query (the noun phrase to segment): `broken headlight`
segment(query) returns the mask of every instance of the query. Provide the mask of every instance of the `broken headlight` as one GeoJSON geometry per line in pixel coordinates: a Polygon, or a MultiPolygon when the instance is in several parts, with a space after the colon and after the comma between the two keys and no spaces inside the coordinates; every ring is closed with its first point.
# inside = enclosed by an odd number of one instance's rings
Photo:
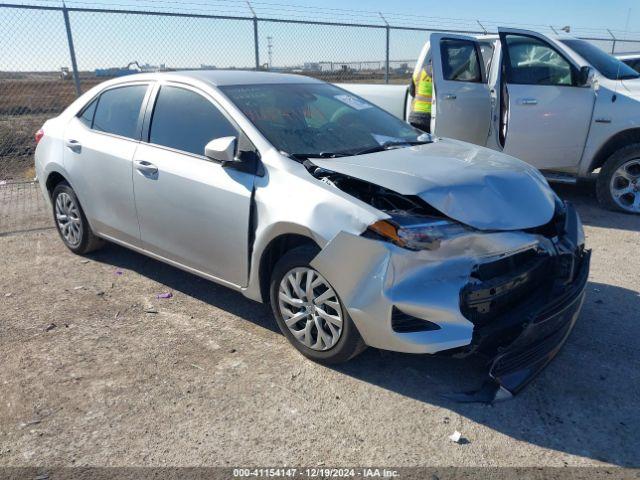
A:
{"type": "Polygon", "coordinates": [[[448,219],[424,217],[409,217],[411,219],[403,218],[399,222],[396,218],[378,221],[369,226],[369,230],[389,241],[401,247],[413,250],[432,250],[438,248],[443,240],[448,240],[469,233],[471,229],[461,224],[448,219]]]}

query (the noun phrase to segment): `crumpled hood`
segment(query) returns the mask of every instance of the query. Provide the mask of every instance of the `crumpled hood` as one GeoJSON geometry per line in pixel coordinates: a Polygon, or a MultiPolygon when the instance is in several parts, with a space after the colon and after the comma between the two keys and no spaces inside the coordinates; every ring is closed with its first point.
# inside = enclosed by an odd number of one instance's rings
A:
{"type": "Polygon", "coordinates": [[[447,216],[462,223],[481,230],[518,230],[536,227],[548,223],[553,216],[555,205],[554,194],[541,174],[528,164],[502,153],[463,142],[449,139],[438,139],[433,143],[369,154],[331,159],[311,159],[319,167],[363,180],[405,195],[416,195],[447,216]]]}

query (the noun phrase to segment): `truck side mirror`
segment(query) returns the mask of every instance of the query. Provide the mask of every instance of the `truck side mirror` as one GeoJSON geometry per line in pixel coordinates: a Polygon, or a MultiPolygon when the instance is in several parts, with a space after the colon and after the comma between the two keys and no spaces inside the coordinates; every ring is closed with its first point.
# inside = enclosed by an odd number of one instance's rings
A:
{"type": "Polygon", "coordinates": [[[588,86],[590,83],[592,75],[592,71],[591,67],[587,66],[582,66],[578,72],[577,85],[581,87],[588,86]]]}

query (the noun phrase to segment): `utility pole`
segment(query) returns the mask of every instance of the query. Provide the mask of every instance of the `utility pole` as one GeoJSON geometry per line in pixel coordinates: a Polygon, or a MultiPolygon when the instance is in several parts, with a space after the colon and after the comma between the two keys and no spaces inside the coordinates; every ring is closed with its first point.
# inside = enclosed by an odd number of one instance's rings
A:
{"type": "Polygon", "coordinates": [[[273,45],[272,43],[273,37],[271,36],[267,36],[268,48],[268,69],[271,70],[272,66],[272,49],[273,45]]]}
{"type": "Polygon", "coordinates": [[[76,59],[74,46],[69,17],[67,8],[64,2],[63,3],[62,9],[66,32],[68,45],[72,67],[74,82],[76,91],[76,95],[79,97],[82,94],[80,81],[78,68],[76,59]]]}
{"type": "Polygon", "coordinates": [[[254,47],[255,65],[255,69],[258,70],[260,69],[259,52],[258,26],[258,19],[255,11],[252,5],[249,0],[246,1],[246,2],[250,11],[251,11],[253,17],[254,39],[254,47]]]}
{"type": "Polygon", "coordinates": [[[617,39],[610,29],[607,29],[607,31],[613,39],[612,44],[611,54],[613,55],[615,52],[615,50],[617,39]]]}
{"type": "Polygon", "coordinates": [[[381,12],[378,12],[385,25],[386,38],[385,41],[385,61],[384,78],[385,84],[389,84],[390,62],[390,26],[386,19],[381,12]]]}

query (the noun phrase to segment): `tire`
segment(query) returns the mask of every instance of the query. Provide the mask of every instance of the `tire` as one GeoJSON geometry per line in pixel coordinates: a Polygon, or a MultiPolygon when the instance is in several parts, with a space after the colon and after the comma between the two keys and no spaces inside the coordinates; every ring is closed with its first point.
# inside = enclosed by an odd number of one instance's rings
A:
{"type": "Polygon", "coordinates": [[[596,191],[598,200],[602,206],[608,209],[628,213],[640,213],[640,206],[639,202],[640,194],[640,143],[635,143],[622,148],[613,153],[606,161],[601,170],[598,176],[596,184],[596,191]],[[614,194],[614,187],[618,186],[620,190],[629,187],[631,191],[617,198],[614,194]],[[621,168],[636,175],[630,176],[631,180],[624,178],[621,174],[621,168]],[[626,170],[627,167],[633,167],[629,170],[626,170]]]}
{"type": "Polygon", "coordinates": [[[355,325],[348,314],[335,290],[310,264],[320,250],[314,246],[301,246],[290,251],[280,258],[273,269],[270,286],[270,298],[273,314],[281,331],[294,347],[306,357],[316,362],[324,364],[336,364],[346,362],[363,351],[366,347],[355,325]],[[291,273],[295,279],[298,274],[305,285],[309,275],[319,284],[312,289],[314,301],[309,301],[307,295],[297,295],[291,283],[286,280],[291,273]],[[294,306],[281,299],[281,289],[288,290],[293,300],[304,298],[308,306],[294,306]],[[285,317],[292,318],[290,314],[305,315],[291,327],[303,336],[299,339],[285,322],[285,317]],[[338,335],[333,334],[339,329],[334,322],[336,317],[341,317],[341,327],[338,335]],[[316,305],[315,300],[320,300],[324,293],[327,300],[316,305]],[[323,335],[319,335],[318,324],[322,327],[323,335]],[[325,318],[334,318],[330,323],[325,318]],[[307,334],[302,333],[307,326],[307,334]],[[286,287],[282,285],[283,280],[286,287]]]}
{"type": "Polygon", "coordinates": [[[96,236],[92,231],[76,195],[72,188],[64,181],[57,184],[54,189],[52,195],[52,208],[54,221],[59,234],[66,247],[74,253],[81,255],[87,254],[100,248],[104,245],[104,241],[96,236]]]}

